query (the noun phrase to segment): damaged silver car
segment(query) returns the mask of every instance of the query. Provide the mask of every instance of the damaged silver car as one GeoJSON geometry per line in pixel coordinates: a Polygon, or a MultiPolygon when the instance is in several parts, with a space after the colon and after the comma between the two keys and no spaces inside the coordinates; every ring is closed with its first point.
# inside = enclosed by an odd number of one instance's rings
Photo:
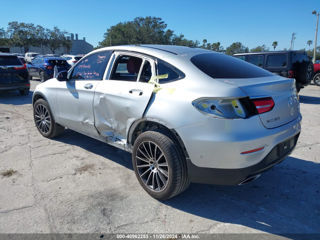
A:
{"type": "Polygon", "coordinates": [[[96,50],[86,55],[67,72],[60,72],[52,79],[38,85],[33,94],[33,107],[35,126],[44,137],[53,138],[67,128],[102,141],[132,153],[132,160],[134,171],[141,185],[152,197],[162,200],[168,199],[184,191],[191,182],[231,185],[243,184],[257,178],[263,172],[283,160],[295,147],[300,131],[301,115],[294,80],[281,77],[246,62],[223,54],[201,49],[176,46],[146,45],[109,47],[96,50]]]}

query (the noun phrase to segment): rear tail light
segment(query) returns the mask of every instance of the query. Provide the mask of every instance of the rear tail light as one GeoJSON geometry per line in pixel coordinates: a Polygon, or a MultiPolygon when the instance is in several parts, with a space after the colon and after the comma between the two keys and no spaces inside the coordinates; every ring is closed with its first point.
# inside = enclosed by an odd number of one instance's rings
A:
{"type": "Polygon", "coordinates": [[[259,114],[260,114],[271,111],[275,105],[273,99],[270,97],[266,97],[268,98],[253,99],[252,101],[256,107],[257,110],[259,114]]]}
{"type": "Polygon", "coordinates": [[[22,70],[27,69],[26,64],[22,64],[24,65],[18,67],[14,67],[15,70],[22,70]]]}
{"type": "Polygon", "coordinates": [[[295,72],[293,70],[289,70],[288,73],[288,78],[294,78],[295,76],[295,72]]]}
{"type": "Polygon", "coordinates": [[[75,60],[71,62],[75,63],[78,61],[75,60]]]}
{"type": "Polygon", "coordinates": [[[53,69],[54,68],[50,65],[48,65],[45,67],[49,70],[53,69]]]}
{"type": "Polygon", "coordinates": [[[193,101],[192,104],[196,109],[205,114],[211,115],[211,116],[219,118],[226,118],[231,119],[242,118],[246,118],[247,116],[247,112],[239,99],[219,99],[205,98],[201,98],[193,101]]]}

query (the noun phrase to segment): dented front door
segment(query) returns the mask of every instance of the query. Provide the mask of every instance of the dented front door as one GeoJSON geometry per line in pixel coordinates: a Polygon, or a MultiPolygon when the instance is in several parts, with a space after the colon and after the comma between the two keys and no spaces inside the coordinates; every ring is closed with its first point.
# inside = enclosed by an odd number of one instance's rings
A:
{"type": "Polygon", "coordinates": [[[59,87],[56,91],[56,100],[58,108],[59,109],[57,114],[58,122],[62,125],[74,130],[93,137],[98,136],[98,133],[94,125],[94,117],[93,102],[96,86],[102,81],[106,68],[108,62],[112,53],[111,51],[101,51],[89,55],[80,60],[69,73],[68,80],[69,81],[59,82],[59,87]]]}
{"type": "MultiPolygon", "coordinates": [[[[105,137],[111,137],[114,141],[126,139],[127,132],[134,121],[141,118],[150,100],[155,85],[147,82],[148,79],[144,79],[140,81],[142,78],[141,74],[144,64],[149,63],[151,67],[151,74],[154,75],[154,63],[151,59],[138,55],[132,55],[134,56],[141,57],[142,61],[141,67],[136,81],[122,80],[120,75],[117,80],[112,79],[112,72],[114,69],[120,54],[119,52],[114,58],[113,69],[110,74],[110,79],[102,81],[95,90],[94,103],[95,125],[100,134],[105,137]]],[[[125,53],[126,57],[129,53],[125,53]]],[[[122,78],[128,77],[126,76],[122,78]]]]}

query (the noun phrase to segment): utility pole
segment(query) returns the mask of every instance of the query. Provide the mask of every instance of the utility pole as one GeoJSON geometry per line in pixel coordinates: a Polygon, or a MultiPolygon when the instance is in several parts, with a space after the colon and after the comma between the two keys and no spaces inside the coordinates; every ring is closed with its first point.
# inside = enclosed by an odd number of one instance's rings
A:
{"type": "Polygon", "coordinates": [[[317,11],[315,10],[311,13],[317,16],[316,28],[315,35],[314,47],[313,56],[313,62],[314,64],[316,60],[316,56],[317,40],[318,28],[319,16],[319,12],[315,12],[317,11]]]}
{"type": "Polygon", "coordinates": [[[291,43],[290,50],[293,50],[294,46],[294,40],[296,39],[295,34],[296,36],[296,33],[292,33],[291,43]]]}

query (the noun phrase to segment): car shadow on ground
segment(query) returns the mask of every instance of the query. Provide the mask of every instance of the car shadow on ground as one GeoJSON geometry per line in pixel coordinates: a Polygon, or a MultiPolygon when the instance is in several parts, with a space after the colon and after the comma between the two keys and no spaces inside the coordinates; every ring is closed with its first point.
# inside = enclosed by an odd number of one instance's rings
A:
{"type": "MultiPolygon", "coordinates": [[[[286,236],[290,233],[319,233],[320,213],[320,164],[305,160],[293,157],[288,157],[285,161],[263,174],[260,178],[255,181],[242,186],[221,186],[198,184],[191,184],[188,190],[174,198],[162,203],[188,213],[204,218],[219,222],[236,224],[252,228],[261,231],[286,236]]],[[[67,130],[65,134],[55,140],[69,144],[76,145],[88,151],[99,155],[109,159],[127,168],[132,170],[131,155],[126,152],[75,132],[67,130]]],[[[290,237],[295,240],[295,235],[290,237]]]]}
{"type": "Polygon", "coordinates": [[[88,151],[106,158],[111,160],[129,169],[133,170],[131,159],[131,154],[127,152],[92,138],[73,131],[68,129],[62,134],[62,135],[54,139],[54,140],[68,144],[78,146],[88,151]]]}
{"type": "Polygon", "coordinates": [[[11,91],[9,92],[0,92],[0,104],[7,104],[18,105],[31,104],[32,102],[32,97],[33,93],[31,90],[27,96],[21,96],[18,91],[11,91]]]}
{"type": "Polygon", "coordinates": [[[309,104],[320,104],[320,97],[307,96],[301,95],[300,94],[299,99],[300,103],[309,104]]]}

